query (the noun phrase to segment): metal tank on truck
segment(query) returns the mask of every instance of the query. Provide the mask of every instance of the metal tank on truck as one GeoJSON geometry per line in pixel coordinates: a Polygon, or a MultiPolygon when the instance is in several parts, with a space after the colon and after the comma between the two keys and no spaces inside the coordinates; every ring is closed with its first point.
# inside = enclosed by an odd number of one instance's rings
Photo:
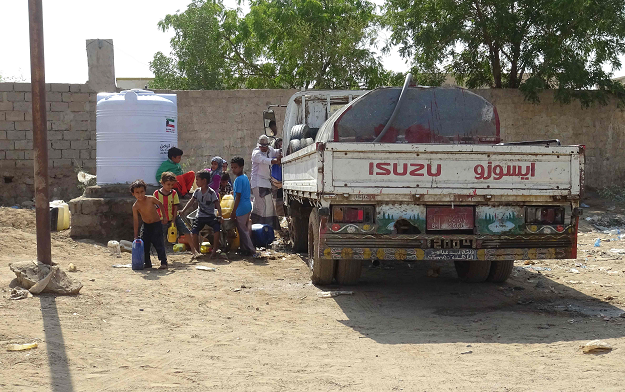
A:
{"type": "MultiPolygon", "coordinates": [[[[284,199],[289,225],[290,241],[295,251],[307,251],[313,282],[320,284],[355,284],[360,276],[363,262],[394,260],[412,262],[433,260],[453,262],[459,278],[467,282],[504,281],[510,276],[515,260],[577,258],[577,234],[584,169],[584,147],[579,145],[563,146],[556,140],[501,143],[497,109],[482,97],[462,88],[435,88],[411,86],[409,74],[403,87],[389,87],[368,91],[310,91],[296,93],[288,102],[283,130],[284,154],[282,161],[284,199]]],[[[267,110],[264,114],[266,124],[274,115],[267,110]]]]}
{"type": "Polygon", "coordinates": [[[156,94],[151,91],[134,89],[115,93],[101,93],[97,94],[96,119],[96,180],[98,185],[130,183],[137,179],[144,179],[146,183],[156,185],[155,174],[161,163],[168,158],[167,153],[168,149],[177,145],[178,137],[177,98],[175,94],[156,94]]]}

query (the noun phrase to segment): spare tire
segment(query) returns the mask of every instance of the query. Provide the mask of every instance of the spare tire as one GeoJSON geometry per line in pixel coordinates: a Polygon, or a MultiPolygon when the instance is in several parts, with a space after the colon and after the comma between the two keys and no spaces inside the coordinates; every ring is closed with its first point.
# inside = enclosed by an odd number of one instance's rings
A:
{"type": "Polygon", "coordinates": [[[290,139],[292,140],[305,138],[306,136],[310,131],[309,127],[305,124],[297,124],[292,127],[290,133],[290,139]]]}
{"type": "Polygon", "coordinates": [[[290,140],[288,152],[289,154],[294,153],[300,149],[301,149],[301,141],[299,140],[300,139],[290,140]]]}
{"type": "Polygon", "coordinates": [[[319,130],[319,128],[309,128],[309,131],[307,135],[305,136],[308,138],[312,138],[314,141],[316,138],[316,136],[319,130]]]}

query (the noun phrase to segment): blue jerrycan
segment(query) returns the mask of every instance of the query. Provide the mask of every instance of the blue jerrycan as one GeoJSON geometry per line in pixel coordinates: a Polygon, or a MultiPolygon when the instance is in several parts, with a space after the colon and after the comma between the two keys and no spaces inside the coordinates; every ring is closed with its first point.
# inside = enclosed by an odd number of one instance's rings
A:
{"type": "Polygon", "coordinates": [[[140,239],[135,239],[132,245],[132,270],[140,270],[144,269],[144,257],[145,259],[144,251],[144,242],[140,239]]]}
{"type": "Polygon", "coordinates": [[[266,247],[274,241],[275,237],[274,230],[270,225],[264,224],[252,224],[252,241],[255,247],[266,247]]]}

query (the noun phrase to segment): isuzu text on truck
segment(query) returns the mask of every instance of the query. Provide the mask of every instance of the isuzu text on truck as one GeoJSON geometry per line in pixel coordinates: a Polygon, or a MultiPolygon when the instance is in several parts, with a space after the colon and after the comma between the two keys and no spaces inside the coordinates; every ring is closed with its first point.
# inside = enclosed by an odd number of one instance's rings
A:
{"type": "MultiPolygon", "coordinates": [[[[501,143],[497,109],[481,97],[464,89],[411,87],[407,79],[403,88],[382,88],[371,91],[308,91],[295,94],[288,102],[283,131],[283,189],[291,243],[296,251],[308,251],[313,283],[355,284],[358,280],[364,260],[397,260],[411,262],[432,260],[453,261],[460,280],[473,282],[506,280],[512,271],[514,260],[576,258],[579,203],[583,180],[584,146],[562,146],[556,141],[501,143]]],[[[266,123],[273,113],[265,112],[266,123]]]]}

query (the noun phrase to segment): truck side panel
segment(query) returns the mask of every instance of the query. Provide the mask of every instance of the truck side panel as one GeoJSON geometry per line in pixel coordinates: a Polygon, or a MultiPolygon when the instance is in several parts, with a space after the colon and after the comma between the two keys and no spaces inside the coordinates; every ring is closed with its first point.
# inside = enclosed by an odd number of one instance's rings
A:
{"type": "Polygon", "coordinates": [[[282,162],[283,176],[283,189],[301,192],[317,193],[322,189],[321,179],[322,177],[319,170],[322,166],[322,152],[316,150],[314,144],[285,157],[282,162]]]}

